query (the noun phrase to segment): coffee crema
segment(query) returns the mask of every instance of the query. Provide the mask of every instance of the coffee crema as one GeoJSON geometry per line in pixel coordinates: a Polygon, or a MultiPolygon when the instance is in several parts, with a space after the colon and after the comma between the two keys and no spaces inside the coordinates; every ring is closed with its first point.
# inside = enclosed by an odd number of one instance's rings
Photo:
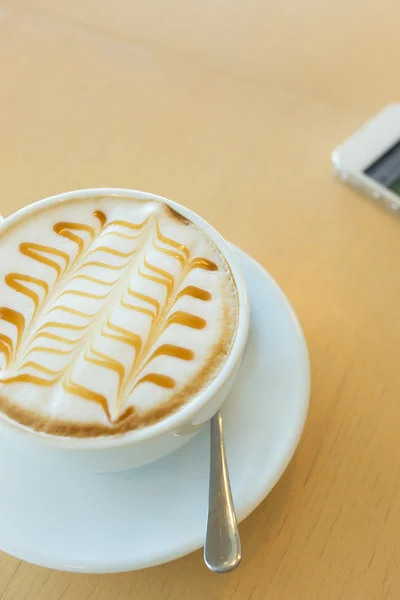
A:
{"type": "Polygon", "coordinates": [[[230,270],[222,254],[203,231],[162,202],[118,196],[101,196],[72,200],[36,210],[22,221],[5,229],[0,238],[0,410],[9,418],[35,430],[61,436],[88,437],[121,434],[156,422],[175,411],[213,379],[225,361],[235,336],[238,314],[237,292],[230,270]]]}

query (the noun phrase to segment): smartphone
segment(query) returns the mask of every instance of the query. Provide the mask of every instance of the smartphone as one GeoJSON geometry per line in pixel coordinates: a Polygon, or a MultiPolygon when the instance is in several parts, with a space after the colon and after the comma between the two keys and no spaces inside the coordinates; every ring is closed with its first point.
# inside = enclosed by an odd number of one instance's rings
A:
{"type": "Polygon", "coordinates": [[[358,189],[376,201],[381,203],[389,210],[400,213],[400,104],[391,104],[366,123],[332,152],[332,161],[334,172],[341,180],[358,189]]]}

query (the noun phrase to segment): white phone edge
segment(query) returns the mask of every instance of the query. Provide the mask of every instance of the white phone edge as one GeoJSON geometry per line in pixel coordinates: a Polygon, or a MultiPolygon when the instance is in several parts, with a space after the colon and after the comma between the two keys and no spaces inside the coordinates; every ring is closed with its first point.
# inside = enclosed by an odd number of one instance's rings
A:
{"type": "Polygon", "coordinates": [[[400,213],[400,197],[365,174],[364,171],[380,157],[391,147],[400,140],[400,102],[389,105],[367,122],[334,150],[331,157],[334,174],[344,182],[362,192],[392,212],[400,213]]]}

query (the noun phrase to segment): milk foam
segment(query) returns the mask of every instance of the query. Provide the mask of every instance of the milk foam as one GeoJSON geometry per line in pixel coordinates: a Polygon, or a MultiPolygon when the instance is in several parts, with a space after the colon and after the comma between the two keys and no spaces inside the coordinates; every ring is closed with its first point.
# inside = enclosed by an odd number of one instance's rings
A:
{"type": "Polygon", "coordinates": [[[161,203],[120,197],[101,197],[63,203],[37,212],[31,217],[5,231],[0,239],[0,409],[9,417],[33,428],[60,435],[93,436],[120,433],[157,421],[179,407],[214,377],[225,360],[235,334],[237,318],[237,296],[232,276],[223,256],[204,232],[161,203]]]}

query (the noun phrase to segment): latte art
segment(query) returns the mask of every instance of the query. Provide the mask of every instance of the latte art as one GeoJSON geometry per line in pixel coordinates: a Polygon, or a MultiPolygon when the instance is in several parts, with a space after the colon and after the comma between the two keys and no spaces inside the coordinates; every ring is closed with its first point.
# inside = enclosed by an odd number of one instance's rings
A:
{"type": "Polygon", "coordinates": [[[193,224],[161,202],[111,196],[70,201],[34,212],[28,219],[5,230],[0,239],[0,409],[7,417],[34,429],[57,435],[84,437],[119,434],[156,422],[179,408],[213,379],[225,361],[236,331],[238,306],[235,285],[224,257],[205,234],[193,224]]]}

